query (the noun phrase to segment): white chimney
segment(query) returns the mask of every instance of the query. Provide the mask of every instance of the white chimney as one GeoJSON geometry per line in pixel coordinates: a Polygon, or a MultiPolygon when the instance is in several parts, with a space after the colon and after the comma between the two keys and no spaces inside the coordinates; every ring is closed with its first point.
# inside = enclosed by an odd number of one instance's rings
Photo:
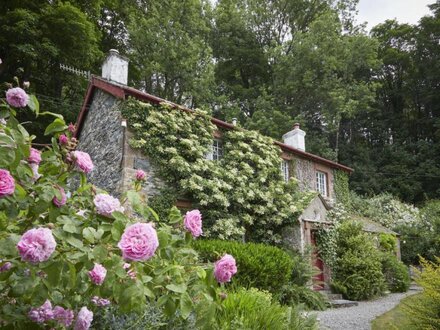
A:
{"type": "Polygon", "coordinates": [[[108,80],[110,80],[121,84],[126,85],[128,80],[128,59],[120,55],[118,51],[114,49],[110,49],[109,53],[102,66],[102,77],[108,80]]]}
{"type": "Polygon", "coordinates": [[[306,135],[305,131],[301,130],[300,127],[299,123],[295,123],[292,130],[283,135],[282,137],[285,144],[297,149],[304,151],[305,151],[305,135],[306,135]]]}

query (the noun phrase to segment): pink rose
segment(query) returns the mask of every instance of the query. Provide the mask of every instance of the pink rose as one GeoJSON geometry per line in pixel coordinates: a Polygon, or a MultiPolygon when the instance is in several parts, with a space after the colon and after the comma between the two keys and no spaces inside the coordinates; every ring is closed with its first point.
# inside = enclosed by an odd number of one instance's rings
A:
{"type": "Polygon", "coordinates": [[[68,131],[72,133],[74,133],[76,129],[75,125],[72,123],[71,122],[68,126],[68,131]]]}
{"type": "Polygon", "coordinates": [[[146,178],[146,173],[142,170],[138,169],[136,172],[136,180],[140,181],[144,181],[146,178]]]}
{"type": "Polygon", "coordinates": [[[12,268],[12,264],[10,262],[6,262],[1,266],[0,267],[0,273],[8,271],[12,268]]]}
{"type": "Polygon", "coordinates": [[[58,199],[55,195],[52,200],[54,205],[58,207],[60,207],[66,204],[67,198],[65,191],[63,187],[58,187],[58,189],[61,194],[61,199],[58,199]]]}
{"type": "Polygon", "coordinates": [[[56,246],[56,242],[54,238],[50,229],[45,228],[29,229],[26,233],[24,233],[17,245],[19,252],[23,261],[26,261],[34,264],[48,260],[49,258],[55,250],[56,246]]]}
{"type": "Polygon", "coordinates": [[[89,154],[81,151],[74,151],[72,152],[73,160],[75,164],[79,170],[85,173],[89,173],[93,170],[94,166],[89,154]]]}
{"type": "Polygon", "coordinates": [[[17,108],[26,107],[29,101],[29,97],[26,93],[22,88],[16,87],[17,88],[12,88],[7,91],[6,94],[6,99],[9,104],[10,105],[17,108]]]}
{"type": "Polygon", "coordinates": [[[99,296],[94,296],[91,300],[93,304],[94,304],[99,307],[103,307],[108,305],[110,304],[110,300],[103,298],[97,297],[99,296]]]}
{"type": "Polygon", "coordinates": [[[105,194],[97,194],[94,199],[94,204],[96,208],[98,214],[108,217],[112,217],[111,216],[114,211],[124,212],[124,208],[121,205],[119,200],[109,195],[105,194]]]}
{"type": "Polygon", "coordinates": [[[28,157],[28,161],[29,163],[33,163],[38,165],[41,161],[41,152],[39,150],[32,148],[30,150],[30,156],[28,157]]]}
{"type": "Polygon", "coordinates": [[[234,274],[236,274],[237,270],[235,259],[230,255],[229,254],[225,254],[222,258],[215,263],[214,275],[216,279],[219,283],[222,283],[229,282],[234,274]]]}
{"type": "Polygon", "coordinates": [[[12,195],[14,193],[15,189],[15,181],[8,170],[0,169],[0,198],[8,195],[12,195]]]}
{"type": "Polygon", "coordinates": [[[159,243],[156,231],[150,223],[136,223],[126,228],[124,232],[118,245],[122,252],[123,258],[127,260],[138,261],[144,261],[150,259],[154,254],[156,250],[159,245],[159,243]]]}
{"type": "Polygon", "coordinates": [[[88,274],[92,282],[97,285],[102,285],[106,276],[107,272],[106,268],[101,265],[101,264],[96,263],[95,262],[94,267],[90,272],[89,270],[88,274]]]}
{"type": "Polygon", "coordinates": [[[191,233],[194,238],[198,237],[203,233],[202,228],[202,218],[201,214],[199,210],[193,210],[187,212],[184,219],[184,225],[187,230],[191,233]]]}
{"type": "Polygon", "coordinates": [[[59,141],[60,145],[66,145],[68,142],[68,137],[64,134],[63,134],[59,136],[59,141]]]}
{"type": "Polygon", "coordinates": [[[68,327],[72,324],[74,317],[74,313],[73,311],[68,309],[64,309],[63,307],[57,306],[53,309],[53,313],[54,319],[58,321],[58,323],[66,327],[68,327]]]}
{"type": "Polygon", "coordinates": [[[88,330],[90,327],[93,320],[93,313],[84,306],[85,307],[82,307],[77,316],[77,319],[74,328],[74,330],[88,330]]]}
{"type": "Polygon", "coordinates": [[[48,321],[53,319],[54,316],[51,303],[49,300],[46,300],[44,304],[41,306],[37,308],[33,308],[29,311],[28,315],[30,319],[34,322],[39,323],[44,323],[48,321]]]}

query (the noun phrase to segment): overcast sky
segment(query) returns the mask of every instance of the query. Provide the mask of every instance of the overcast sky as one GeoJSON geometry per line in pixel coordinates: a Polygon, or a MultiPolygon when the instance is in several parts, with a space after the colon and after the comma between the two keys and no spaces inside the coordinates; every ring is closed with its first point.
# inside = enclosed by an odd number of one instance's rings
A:
{"type": "Polygon", "coordinates": [[[435,2],[435,0],[360,0],[358,7],[359,12],[357,20],[360,23],[367,21],[368,22],[367,29],[369,30],[376,25],[383,22],[387,19],[392,19],[396,18],[400,23],[407,23],[416,24],[421,17],[430,13],[429,8],[426,6],[435,2]]]}

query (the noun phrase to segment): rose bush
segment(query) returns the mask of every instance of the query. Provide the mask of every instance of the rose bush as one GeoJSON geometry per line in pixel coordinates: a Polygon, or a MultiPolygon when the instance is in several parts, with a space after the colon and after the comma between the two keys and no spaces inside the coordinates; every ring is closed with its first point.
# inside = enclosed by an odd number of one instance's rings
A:
{"type": "Polygon", "coordinates": [[[192,314],[196,316],[198,323],[209,323],[219,306],[219,287],[214,275],[213,265],[200,263],[197,254],[191,247],[192,236],[185,231],[182,216],[176,208],[171,209],[168,218],[160,221],[155,212],[148,207],[139,192],[144,176],[134,177],[134,189],[121,196],[121,201],[100,191],[88,182],[86,174],[100,169],[94,168],[93,161],[87,153],[74,150],[77,142],[73,136],[74,126],[66,124],[60,115],[40,112],[37,99],[20,89],[7,92],[7,101],[0,99],[0,327],[13,329],[60,328],[88,329],[93,323],[94,314],[108,305],[123,313],[141,311],[151,304],[158,306],[167,317],[185,320],[192,314]],[[33,139],[15,117],[17,111],[32,111],[37,115],[53,115],[56,119],[45,129],[45,135],[52,135],[52,143],[39,151],[31,149],[33,139]]]}

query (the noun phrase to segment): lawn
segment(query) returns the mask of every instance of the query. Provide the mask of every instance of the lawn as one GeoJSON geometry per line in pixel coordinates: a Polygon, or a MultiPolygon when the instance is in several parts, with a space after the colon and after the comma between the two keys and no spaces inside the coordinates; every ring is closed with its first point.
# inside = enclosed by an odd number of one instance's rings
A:
{"type": "Polygon", "coordinates": [[[393,309],[386,313],[378,317],[372,321],[372,330],[413,330],[414,326],[410,322],[409,316],[404,312],[403,306],[405,303],[409,303],[416,298],[420,294],[416,294],[405,298],[393,309]]]}

